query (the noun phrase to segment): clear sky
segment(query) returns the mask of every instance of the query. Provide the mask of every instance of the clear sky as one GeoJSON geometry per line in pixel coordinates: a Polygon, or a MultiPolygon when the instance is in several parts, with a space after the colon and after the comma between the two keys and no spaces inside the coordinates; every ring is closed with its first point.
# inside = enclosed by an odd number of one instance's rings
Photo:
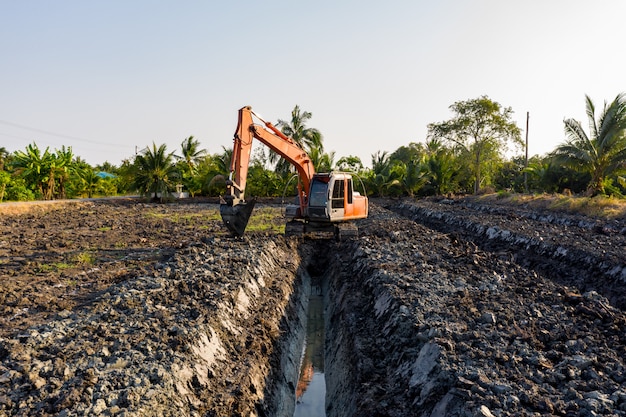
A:
{"type": "Polygon", "coordinates": [[[114,0],[110,1],[58,0],[0,0],[0,146],[12,152],[35,142],[41,148],[71,146],[75,154],[94,165],[107,161],[117,165],[146,145],[166,143],[169,151],[179,151],[181,141],[192,134],[211,154],[231,146],[239,108],[247,104],[269,121],[288,120],[295,104],[314,115],[307,125],[322,131],[326,151],[336,151],[336,158],[356,154],[368,166],[374,153],[426,140],[427,124],[451,118],[450,104],[484,95],[514,110],[514,119],[525,132],[526,112],[530,112],[530,155],[547,153],[564,140],[563,119],[573,117],[586,123],[585,93],[600,107],[626,89],[624,31],[626,0],[386,0],[326,0],[204,1],[114,0]]]}

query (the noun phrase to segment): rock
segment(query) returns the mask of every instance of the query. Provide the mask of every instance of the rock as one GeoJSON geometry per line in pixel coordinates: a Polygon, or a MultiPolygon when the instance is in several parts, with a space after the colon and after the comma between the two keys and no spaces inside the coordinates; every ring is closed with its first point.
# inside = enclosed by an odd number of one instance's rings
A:
{"type": "Polygon", "coordinates": [[[102,399],[97,399],[92,409],[92,413],[97,416],[97,415],[101,415],[107,408],[106,402],[102,399]]]}
{"type": "Polygon", "coordinates": [[[486,312],[482,314],[480,318],[480,322],[484,324],[496,324],[496,315],[491,312],[486,312]]]}
{"type": "Polygon", "coordinates": [[[480,417],[495,417],[494,415],[487,406],[483,405],[480,406],[480,407],[477,415],[480,417]]]}

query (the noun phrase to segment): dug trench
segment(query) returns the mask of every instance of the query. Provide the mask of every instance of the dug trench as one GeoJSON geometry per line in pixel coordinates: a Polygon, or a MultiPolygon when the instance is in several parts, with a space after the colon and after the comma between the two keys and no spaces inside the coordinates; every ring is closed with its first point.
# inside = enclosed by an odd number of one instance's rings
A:
{"type": "Polygon", "coordinates": [[[530,264],[515,261],[516,247],[501,243],[498,250],[487,250],[456,233],[436,231],[406,217],[372,204],[369,218],[359,222],[360,238],[346,241],[286,239],[279,235],[252,234],[240,241],[212,234],[187,245],[143,273],[111,284],[81,308],[61,309],[50,319],[0,338],[0,416],[108,416],[293,416],[310,289],[325,294],[325,338],[326,416],[419,416],[626,415],[625,314],[599,292],[566,284],[530,264]]]}

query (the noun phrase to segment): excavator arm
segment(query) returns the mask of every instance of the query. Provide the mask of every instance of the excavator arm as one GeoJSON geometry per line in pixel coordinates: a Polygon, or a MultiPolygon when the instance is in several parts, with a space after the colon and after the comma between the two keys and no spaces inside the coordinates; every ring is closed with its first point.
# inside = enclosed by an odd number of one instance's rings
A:
{"type": "Polygon", "coordinates": [[[294,141],[285,135],[271,123],[265,121],[251,110],[250,105],[239,109],[237,126],[234,136],[234,143],[226,194],[220,208],[220,213],[225,224],[232,233],[238,236],[243,235],[254,206],[254,201],[246,202],[245,197],[246,184],[253,139],[257,139],[291,163],[297,170],[300,180],[298,184],[298,195],[301,212],[305,213],[308,202],[308,194],[311,181],[315,172],[312,162],[306,152],[294,141]],[[253,116],[262,122],[263,126],[254,123],[253,116]]]}

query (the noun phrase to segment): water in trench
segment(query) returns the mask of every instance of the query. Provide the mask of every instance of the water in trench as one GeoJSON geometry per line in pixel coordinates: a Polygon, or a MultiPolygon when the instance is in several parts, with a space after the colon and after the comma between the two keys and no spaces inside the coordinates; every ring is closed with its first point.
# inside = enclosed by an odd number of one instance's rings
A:
{"type": "Polygon", "coordinates": [[[301,363],[301,368],[296,390],[296,403],[294,417],[325,417],[325,401],[326,387],[324,369],[324,342],[325,338],[324,321],[324,299],[321,286],[314,285],[312,289],[308,308],[307,323],[307,330],[301,363]]]}

